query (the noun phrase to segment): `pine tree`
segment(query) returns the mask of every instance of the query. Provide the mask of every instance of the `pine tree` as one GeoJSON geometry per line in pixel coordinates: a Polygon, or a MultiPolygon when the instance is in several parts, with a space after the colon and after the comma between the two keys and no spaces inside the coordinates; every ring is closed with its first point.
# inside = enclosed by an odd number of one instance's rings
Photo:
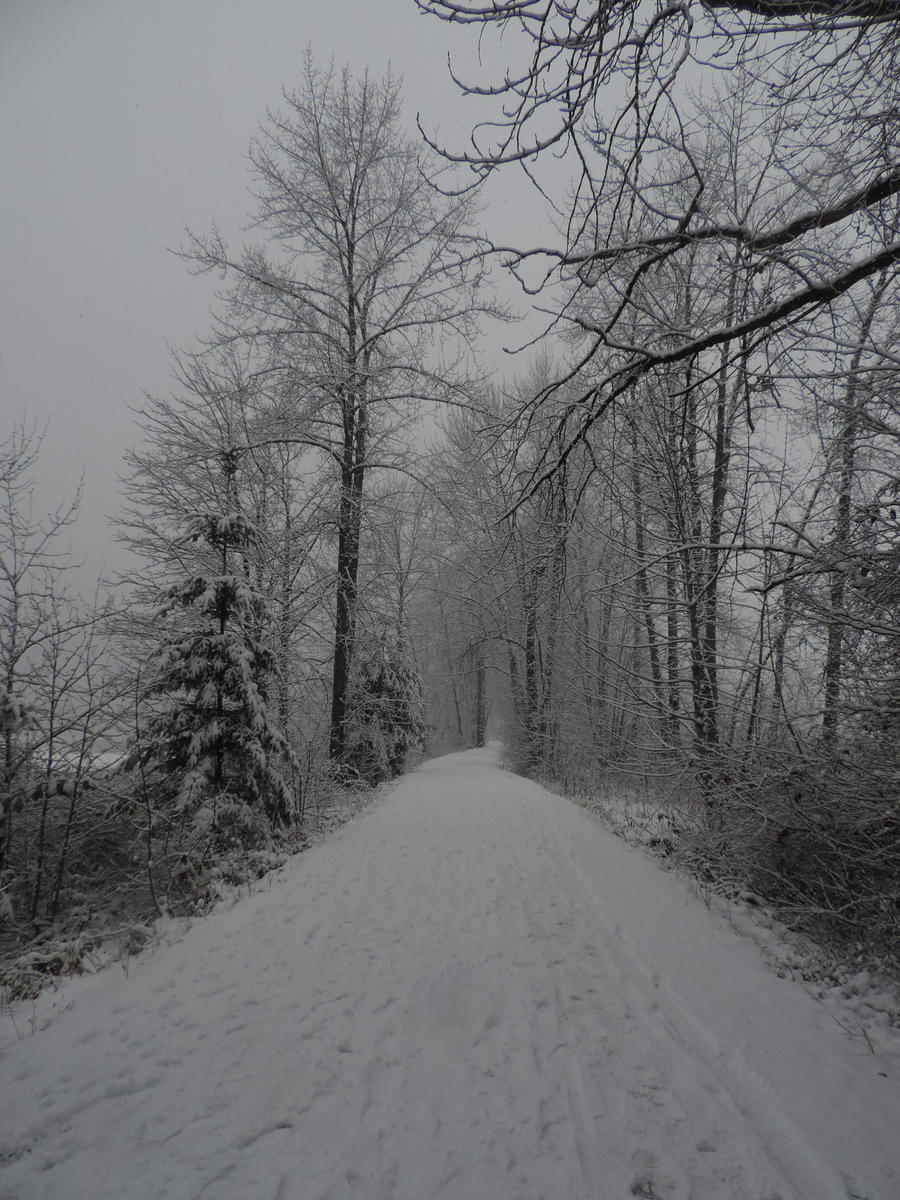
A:
{"type": "Polygon", "coordinates": [[[410,751],[422,748],[426,732],[422,683],[408,648],[401,644],[391,644],[382,636],[361,657],[350,694],[347,765],[368,783],[373,785],[401,774],[410,751]]]}
{"type": "Polygon", "coordinates": [[[159,616],[172,626],[162,639],[150,691],[163,701],[139,737],[132,759],[161,773],[168,781],[169,800],[177,811],[224,834],[227,828],[242,839],[258,826],[257,814],[261,811],[272,825],[285,825],[291,817],[292,799],[278,763],[292,758],[283,734],[272,725],[267,708],[265,682],[273,666],[272,655],[260,639],[267,622],[267,603],[240,572],[231,569],[230,554],[247,550],[255,539],[252,524],[240,513],[216,514],[200,514],[189,523],[186,539],[206,544],[217,555],[218,573],[197,573],[169,587],[159,616]]]}

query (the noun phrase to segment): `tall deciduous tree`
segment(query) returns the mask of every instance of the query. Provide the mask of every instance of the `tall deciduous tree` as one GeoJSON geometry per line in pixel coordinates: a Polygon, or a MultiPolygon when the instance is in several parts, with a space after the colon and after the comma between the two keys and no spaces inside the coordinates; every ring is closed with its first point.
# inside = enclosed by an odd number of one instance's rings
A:
{"type": "MultiPolygon", "coordinates": [[[[326,492],[321,472],[302,446],[270,442],[269,420],[273,401],[255,357],[239,345],[176,353],[173,365],[177,390],[171,397],[146,399],[138,413],[143,442],[127,454],[127,499],[118,521],[120,536],[138,557],[142,565],[130,580],[134,596],[156,610],[159,589],[210,567],[208,543],[182,537],[185,525],[196,512],[241,511],[252,521],[256,535],[234,555],[250,586],[266,596],[272,615],[267,638],[275,659],[272,695],[280,728],[296,742],[322,708],[324,681],[319,667],[328,638],[327,619],[321,611],[328,592],[322,562],[316,562],[316,545],[323,535],[326,492]],[[236,467],[232,474],[221,469],[228,460],[236,467]]],[[[151,624],[146,633],[154,641],[158,630],[151,624]]],[[[133,607],[132,615],[136,620],[142,610],[133,607]]]]}
{"type": "Polygon", "coordinates": [[[397,463],[395,435],[420,401],[453,397],[452,373],[433,350],[437,336],[443,352],[459,357],[474,334],[484,267],[479,247],[471,234],[472,201],[466,196],[450,198],[431,186],[435,163],[400,131],[400,86],[391,77],[354,79],[347,70],[318,72],[308,54],[300,88],[284,95],[285,110],[271,114],[251,152],[258,204],[254,225],[269,241],[232,254],[219,234],[194,239],[187,253],[202,268],[225,270],[232,280],[225,332],[269,347],[271,376],[281,398],[281,426],[271,434],[321,448],[334,465],[337,481],[335,605],[329,753],[336,762],[344,759],[359,599],[360,543],[368,475],[375,467],[397,463]]]}

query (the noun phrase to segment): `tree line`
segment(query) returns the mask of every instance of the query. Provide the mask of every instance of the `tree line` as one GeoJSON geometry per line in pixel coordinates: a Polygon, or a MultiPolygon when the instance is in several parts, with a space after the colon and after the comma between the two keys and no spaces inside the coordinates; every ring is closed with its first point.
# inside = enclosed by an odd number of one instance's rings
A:
{"type": "Polygon", "coordinates": [[[335,789],[367,787],[397,774],[425,740],[427,713],[412,627],[428,469],[417,431],[422,409],[469,402],[476,370],[472,348],[481,317],[499,311],[486,287],[487,265],[468,196],[447,196],[435,185],[445,166],[402,129],[398,82],[318,67],[307,53],[301,82],[268,117],[249,153],[254,209],[245,243],[232,248],[218,230],[189,236],[182,255],[195,272],[217,272],[222,282],[209,334],[196,345],[173,353],[173,393],[144,399],[138,411],[140,442],[127,456],[118,532],[134,562],[104,610],[84,610],[62,591],[61,542],[76,506],[43,522],[28,515],[40,437],[23,426],[3,446],[3,734],[5,741],[0,862],[6,929],[13,944],[97,905],[96,883],[116,892],[122,914],[174,911],[213,891],[218,880],[268,865],[274,850],[301,846],[322,810],[341,806],[335,789]]]}
{"type": "Polygon", "coordinates": [[[705,879],[752,890],[843,950],[896,963],[900,941],[900,819],[896,733],[900,721],[897,325],[896,13],[892,4],[686,5],[652,13],[640,5],[416,2],[434,16],[504,33],[522,66],[463,86],[503,104],[463,153],[404,132],[397,81],[318,68],[308,54],[301,83],[268,118],[250,152],[254,209],[245,243],[234,248],[218,230],[190,236],[182,253],[192,270],[216,273],[222,283],[209,335],[173,357],[173,394],[143,400],[118,529],[138,565],[110,603],[88,606],[68,595],[58,547],[74,509],[36,520],[26,502],[39,440],[23,428],[3,445],[3,777],[0,876],[9,941],[44,935],[63,917],[80,930],[104,888],[131,914],[177,908],[304,842],[312,820],[344,789],[389,779],[423,746],[433,752],[502,740],[509,765],[586,798],[627,785],[667,814],[681,856],[705,879]],[[478,200],[486,179],[522,169],[563,214],[559,246],[510,247],[480,231],[478,200]],[[490,378],[478,365],[477,339],[487,319],[507,316],[490,287],[498,264],[538,292],[548,329],[516,375],[490,378]],[[430,444],[420,414],[438,414],[430,444]]]}
{"type": "Polygon", "coordinates": [[[557,206],[560,236],[557,244],[494,246],[509,268],[540,295],[554,359],[494,399],[485,469],[497,481],[493,526],[483,533],[506,569],[489,575],[488,636],[505,660],[518,763],[575,791],[596,792],[604,775],[634,778],[672,798],[695,870],[774,899],[790,918],[842,943],[897,955],[900,909],[896,734],[898,726],[898,357],[898,61],[900,14],[895,3],[807,0],[802,3],[622,4],[416,0],[424,12],[477,30],[480,66],[453,68],[463,91],[498,103],[465,149],[431,144],[471,174],[475,191],[488,179],[524,172],[557,206]],[[489,75],[492,45],[503,51],[504,70],[489,75]]]}

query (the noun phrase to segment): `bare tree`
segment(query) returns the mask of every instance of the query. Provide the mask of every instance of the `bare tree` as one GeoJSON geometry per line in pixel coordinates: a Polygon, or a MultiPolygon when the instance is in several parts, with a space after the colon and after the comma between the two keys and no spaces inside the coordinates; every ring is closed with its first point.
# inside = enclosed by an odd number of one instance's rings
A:
{"type": "Polygon", "coordinates": [[[78,496],[55,512],[39,517],[34,510],[35,469],[43,439],[35,430],[20,425],[0,447],[0,735],[2,739],[0,770],[0,886],[12,838],[14,813],[23,803],[22,788],[28,781],[31,755],[40,738],[41,656],[46,647],[58,642],[61,630],[71,630],[81,625],[81,618],[60,619],[63,583],[69,564],[63,537],[78,513],[78,496]]]}
{"type": "Polygon", "coordinates": [[[508,385],[508,397],[496,390],[486,396],[478,412],[459,414],[450,422],[440,487],[449,514],[444,518],[443,567],[438,576],[450,594],[441,597],[441,613],[446,628],[448,612],[453,612],[452,680],[459,733],[464,741],[460,680],[469,678],[474,686],[466,688],[467,725],[473,730],[476,744],[484,741],[486,729],[486,670],[489,662],[505,680],[508,748],[523,770],[534,773],[553,760],[558,730],[556,700],[567,564],[567,544],[583,472],[574,463],[540,488],[520,508],[513,507],[522,478],[530,470],[548,426],[535,426],[529,439],[520,440],[507,426],[507,415],[522,394],[539,387],[553,367],[543,355],[529,374],[508,385]]]}
{"type": "Polygon", "coordinates": [[[254,226],[270,240],[232,255],[220,235],[193,239],[188,254],[200,268],[224,270],[233,280],[221,334],[267,345],[282,404],[280,426],[272,435],[318,447],[334,466],[337,478],[335,605],[330,733],[330,757],[340,762],[345,751],[345,726],[356,636],[363,501],[370,471],[397,463],[396,434],[407,426],[419,400],[455,399],[458,373],[433,350],[438,336],[444,353],[464,361],[475,326],[484,269],[480,246],[471,234],[472,201],[467,197],[448,198],[433,187],[434,162],[400,132],[400,86],[389,76],[382,81],[335,71],[317,72],[308,54],[299,89],[284,96],[285,111],[272,114],[251,151],[258,205],[254,226]]]}
{"type": "MultiPolygon", "coordinates": [[[[882,237],[886,202],[900,191],[900,162],[897,158],[900,73],[900,9],[884,0],[726,0],[647,6],[628,0],[606,6],[590,0],[561,5],[553,0],[415,0],[423,12],[503,36],[503,61],[516,63],[483,82],[455,76],[465,93],[497,99],[499,110],[475,128],[469,150],[442,149],[449,159],[470,166],[477,181],[515,165],[556,201],[564,234],[559,245],[496,246],[517,274],[533,266],[532,288],[559,278],[572,280],[581,291],[610,289],[621,299],[602,321],[584,327],[591,336],[571,373],[577,378],[593,363],[580,400],[579,429],[588,428],[645,373],[721,346],[730,358],[751,353],[773,333],[809,316],[900,261],[900,241],[882,237]],[[634,342],[627,337],[627,315],[634,289],[664,265],[688,259],[699,244],[727,256],[738,255],[761,284],[759,305],[737,314],[724,301],[701,329],[674,329],[661,342],[634,342]],[[716,199],[716,163],[698,154],[693,133],[721,103],[715,89],[719,80],[741,93],[746,111],[742,141],[734,146],[741,180],[749,189],[764,156],[770,182],[752,210],[727,212],[716,199]],[[552,188],[560,175],[575,182],[567,196],[552,188]]],[[[482,63],[493,63],[483,46],[482,63]]]]}
{"type": "Polygon", "coordinates": [[[822,731],[826,744],[834,743],[838,730],[847,638],[846,603],[853,570],[854,548],[853,512],[856,502],[858,463],[873,380],[860,370],[868,352],[871,356],[873,326],[888,283],[883,275],[874,284],[859,319],[858,342],[846,365],[844,392],[838,405],[838,428],[836,434],[837,481],[831,556],[833,560],[828,583],[828,625],[823,677],[824,683],[822,731]]]}
{"type": "Polygon", "coordinates": [[[110,751],[114,751],[122,688],[110,647],[110,601],[83,602],[68,586],[72,561],[65,534],[77,516],[78,496],[53,512],[38,514],[35,503],[35,490],[42,436],[23,424],[0,447],[0,774],[0,915],[16,924],[21,935],[27,928],[22,918],[30,918],[32,930],[61,910],[73,844],[96,837],[104,821],[100,803],[82,820],[83,802],[87,793],[107,794],[100,784],[110,751]]]}

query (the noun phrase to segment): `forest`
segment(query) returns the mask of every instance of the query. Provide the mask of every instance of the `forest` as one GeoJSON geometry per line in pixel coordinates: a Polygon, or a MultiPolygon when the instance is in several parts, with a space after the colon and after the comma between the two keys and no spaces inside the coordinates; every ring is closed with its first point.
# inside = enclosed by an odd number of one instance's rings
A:
{"type": "Polygon", "coordinates": [[[456,83],[486,114],[461,146],[403,121],[399,78],[319,63],[312,47],[248,150],[248,234],[235,244],[215,227],[188,234],[180,251],[186,270],[218,280],[217,305],[195,343],[173,351],[171,392],[137,398],[139,438],[121,468],[127,500],[114,519],[132,567],[87,598],[74,589],[66,542],[80,499],[46,513],[34,504],[42,433],[24,420],[0,446],[0,981],[11,996],[28,995],[114,936],[137,948],[157,916],[202,910],[228,885],[262,875],[422,756],[500,741],[507,766],[609,816],[709,887],[768,906],[840,961],[900,976],[900,16],[897,0],[719,0],[653,5],[636,0],[410,0],[429,20],[471,27],[471,61],[456,83]],[[553,237],[512,246],[492,219],[491,197],[500,188],[529,189],[546,207],[553,237]],[[521,347],[505,371],[485,367],[485,330],[521,347]]]}

